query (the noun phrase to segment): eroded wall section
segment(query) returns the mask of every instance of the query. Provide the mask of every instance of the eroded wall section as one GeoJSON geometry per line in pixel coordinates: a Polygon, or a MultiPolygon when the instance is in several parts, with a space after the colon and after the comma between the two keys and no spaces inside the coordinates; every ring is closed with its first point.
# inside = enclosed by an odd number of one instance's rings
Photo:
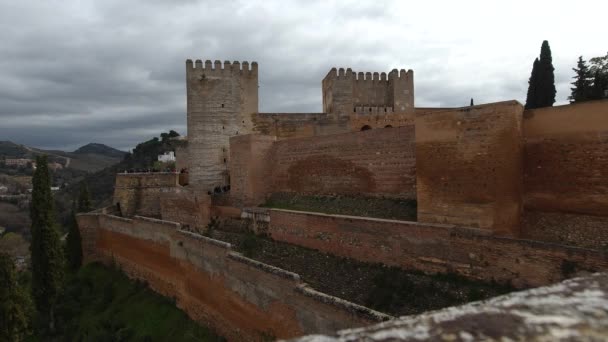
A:
{"type": "Polygon", "coordinates": [[[399,198],[415,198],[416,194],[415,187],[414,128],[410,125],[404,127],[380,129],[326,136],[293,139],[271,142],[268,138],[252,136],[232,137],[231,142],[231,195],[250,206],[262,203],[266,195],[275,192],[286,192],[321,195],[352,195],[383,196],[399,198]]]}
{"type": "Polygon", "coordinates": [[[308,333],[329,333],[343,328],[361,326],[387,319],[391,317],[363,307],[317,292],[301,281],[298,275],[246,258],[232,251],[229,244],[180,230],[180,224],[135,216],[132,220],[101,214],[80,214],[77,219],[82,233],[86,261],[99,260],[106,263],[115,262],[131,277],[146,280],[154,290],[168,297],[175,298],[177,306],[184,310],[189,316],[212,327],[230,340],[256,340],[293,337],[308,333]]]}
{"type": "Polygon", "coordinates": [[[136,215],[152,217],[161,217],[160,198],[169,194],[175,191],[179,185],[179,174],[171,172],[158,172],[156,173],[118,173],[116,176],[113,200],[113,204],[120,208],[121,215],[129,217],[136,215]]]}
{"type": "Polygon", "coordinates": [[[523,107],[517,101],[511,101],[449,110],[416,114],[416,157],[417,179],[418,217],[419,222],[444,223],[487,229],[499,234],[517,236],[519,232],[521,209],[522,185],[522,131],[521,126],[523,107]]]}

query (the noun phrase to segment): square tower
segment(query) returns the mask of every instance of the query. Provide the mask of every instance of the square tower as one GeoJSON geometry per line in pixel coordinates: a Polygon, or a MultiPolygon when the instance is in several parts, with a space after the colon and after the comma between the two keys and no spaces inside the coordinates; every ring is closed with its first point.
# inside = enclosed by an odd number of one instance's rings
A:
{"type": "Polygon", "coordinates": [[[236,135],[252,133],[252,115],[258,112],[258,67],[256,61],[251,64],[225,61],[223,65],[219,60],[212,63],[209,59],[203,64],[201,60],[186,60],[187,109],[188,150],[189,166],[189,183],[192,187],[205,191],[212,191],[216,188],[229,185],[229,138],[236,135]]]}
{"type": "Polygon", "coordinates": [[[322,82],[324,112],[340,117],[347,116],[357,111],[357,107],[384,108],[394,113],[414,113],[414,79],[413,70],[399,70],[395,69],[388,73],[354,72],[350,68],[345,70],[332,68],[322,82]]]}

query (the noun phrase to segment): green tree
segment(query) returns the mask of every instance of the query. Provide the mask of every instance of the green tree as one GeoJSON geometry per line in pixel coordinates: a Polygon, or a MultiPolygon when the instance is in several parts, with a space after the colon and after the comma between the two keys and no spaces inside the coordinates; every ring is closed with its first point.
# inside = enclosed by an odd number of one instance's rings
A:
{"type": "Polygon", "coordinates": [[[82,182],[80,186],[80,188],[77,205],[77,211],[80,212],[88,212],[92,210],[91,200],[90,198],[90,194],[87,183],[86,182],[82,182]]]}
{"type": "Polygon", "coordinates": [[[528,109],[550,107],[555,103],[556,89],[555,85],[554,68],[552,62],[552,53],[548,41],[544,40],[541,46],[540,58],[535,59],[530,79],[525,108],[528,109]]]}
{"type": "Polygon", "coordinates": [[[529,85],[527,93],[525,108],[528,109],[538,108],[537,101],[537,92],[539,76],[538,75],[539,65],[539,61],[537,57],[533,64],[531,75],[529,81],[529,85]]]}
{"type": "Polygon", "coordinates": [[[593,75],[593,83],[591,91],[590,98],[595,100],[599,99],[608,98],[608,52],[606,56],[596,57],[590,59],[590,66],[589,70],[591,75],[593,75]]]}
{"type": "Polygon", "coordinates": [[[4,253],[0,253],[0,341],[22,341],[29,331],[29,313],[30,303],[25,293],[20,285],[17,281],[17,275],[14,263],[10,256],[4,253]]]}
{"type": "Polygon", "coordinates": [[[83,255],[82,248],[81,237],[74,211],[72,211],[69,221],[68,234],[66,240],[66,255],[68,268],[73,271],[78,270],[82,264],[83,255]]]}
{"type": "Polygon", "coordinates": [[[574,86],[571,90],[571,94],[568,99],[569,99],[571,103],[587,101],[590,99],[591,91],[591,76],[587,62],[580,55],[577,63],[577,67],[572,70],[577,74],[573,77],[575,82],[570,83],[574,86]]]}
{"type": "Polygon", "coordinates": [[[32,294],[35,306],[42,318],[47,319],[50,331],[55,331],[55,321],[54,317],[56,302],[61,290],[64,277],[64,258],[59,236],[55,226],[53,200],[50,188],[50,178],[46,156],[41,156],[36,159],[37,168],[32,179],[33,187],[30,211],[31,223],[31,240],[32,294]]]}

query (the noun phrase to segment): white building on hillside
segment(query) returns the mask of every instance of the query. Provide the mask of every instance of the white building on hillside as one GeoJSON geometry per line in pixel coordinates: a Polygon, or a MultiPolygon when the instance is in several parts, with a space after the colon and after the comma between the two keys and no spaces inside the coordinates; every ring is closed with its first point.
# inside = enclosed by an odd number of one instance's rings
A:
{"type": "Polygon", "coordinates": [[[161,155],[158,155],[158,161],[161,162],[175,162],[176,160],[174,151],[169,151],[171,152],[167,152],[161,155]]]}

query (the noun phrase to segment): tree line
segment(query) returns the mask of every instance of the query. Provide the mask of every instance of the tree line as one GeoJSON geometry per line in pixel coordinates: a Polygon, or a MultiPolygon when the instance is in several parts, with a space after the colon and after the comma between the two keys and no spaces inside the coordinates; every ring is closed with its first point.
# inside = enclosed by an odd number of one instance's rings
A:
{"type": "MultiPolygon", "coordinates": [[[[577,62],[577,66],[573,70],[575,73],[574,80],[572,83],[571,94],[568,98],[571,103],[575,103],[608,98],[608,52],[605,56],[595,57],[590,59],[589,63],[580,56],[577,62]]],[[[542,42],[540,56],[534,60],[529,83],[526,99],[525,108],[529,109],[549,107],[555,103],[556,89],[555,85],[554,68],[552,62],[552,55],[549,42],[545,40],[542,42]]]]}
{"type": "Polygon", "coordinates": [[[39,156],[36,161],[38,166],[32,178],[32,198],[30,206],[31,228],[31,242],[30,246],[31,260],[31,290],[28,294],[23,283],[19,281],[13,260],[8,254],[0,253],[0,341],[22,341],[35,330],[37,336],[52,336],[55,330],[57,301],[61,294],[68,274],[77,271],[82,263],[82,250],[80,233],[76,221],[76,212],[87,212],[92,209],[87,186],[83,183],[77,200],[74,201],[67,235],[64,243],[61,238],[55,219],[55,208],[50,188],[51,182],[46,156],[39,156]]]}

